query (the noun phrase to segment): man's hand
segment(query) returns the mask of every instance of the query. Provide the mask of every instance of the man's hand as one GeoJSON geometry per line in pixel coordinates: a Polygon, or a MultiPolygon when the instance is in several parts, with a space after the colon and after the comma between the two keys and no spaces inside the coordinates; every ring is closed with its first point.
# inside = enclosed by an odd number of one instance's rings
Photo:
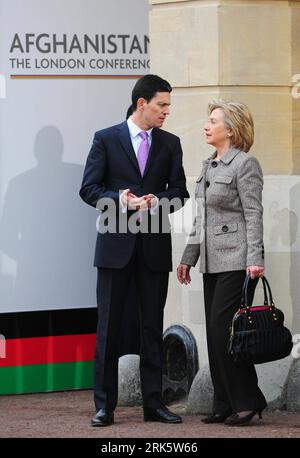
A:
{"type": "Polygon", "coordinates": [[[130,191],[132,190],[129,189],[127,189],[123,191],[121,195],[121,201],[122,203],[125,207],[128,206],[130,200],[137,197],[130,191]]]}
{"type": "Polygon", "coordinates": [[[128,208],[134,210],[143,211],[147,211],[149,207],[148,206],[148,201],[144,196],[140,197],[133,196],[133,197],[129,199],[128,204],[128,208]]]}
{"type": "Polygon", "coordinates": [[[258,266],[247,266],[246,269],[247,274],[249,274],[251,278],[252,279],[259,278],[265,275],[265,271],[264,267],[258,266]]]}
{"type": "Polygon", "coordinates": [[[145,195],[140,197],[138,197],[131,192],[130,189],[127,189],[122,192],[121,196],[121,200],[123,205],[128,207],[131,210],[146,211],[151,208],[155,206],[157,202],[157,197],[156,197],[152,194],[145,195]]]}
{"type": "Polygon", "coordinates": [[[140,210],[141,206],[145,206],[145,203],[143,197],[138,197],[132,193],[130,189],[127,189],[122,192],[121,196],[121,200],[122,204],[126,207],[126,206],[131,210],[140,210]]]}
{"type": "Polygon", "coordinates": [[[148,209],[152,208],[156,206],[158,202],[158,200],[156,196],[152,194],[149,194],[142,197],[147,200],[148,209]]]}
{"type": "Polygon", "coordinates": [[[179,282],[186,285],[190,283],[191,282],[191,278],[189,273],[190,271],[191,265],[181,264],[177,267],[177,277],[179,282]]]}

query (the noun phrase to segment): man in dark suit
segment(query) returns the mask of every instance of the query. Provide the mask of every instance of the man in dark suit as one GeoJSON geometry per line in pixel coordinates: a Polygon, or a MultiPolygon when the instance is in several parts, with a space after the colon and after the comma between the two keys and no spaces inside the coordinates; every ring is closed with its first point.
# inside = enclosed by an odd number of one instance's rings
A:
{"type": "Polygon", "coordinates": [[[182,206],[188,195],[182,162],[182,152],[179,137],[160,129],[169,112],[171,87],[168,82],[155,75],[146,75],[138,80],[132,92],[132,114],[124,123],[96,132],[86,165],[80,195],[85,202],[100,209],[101,213],[96,246],[94,265],[98,268],[97,297],[99,315],[95,359],[95,384],[94,389],[96,413],[92,420],[92,426],[106,426],[113,423],[118,391],[118,359],[120,352],[121,328],[125,321],[124,310],[129,285],[134,279],[139,305],[140,335],[140,369],[144,416],[144,421],[159,421],[169,423],[181,423],[181,418],[168,410],[162,402],[162,350],[163,312],[167,294],[169,273],[172,269],[171,235],[168,214],[182,206]]]}

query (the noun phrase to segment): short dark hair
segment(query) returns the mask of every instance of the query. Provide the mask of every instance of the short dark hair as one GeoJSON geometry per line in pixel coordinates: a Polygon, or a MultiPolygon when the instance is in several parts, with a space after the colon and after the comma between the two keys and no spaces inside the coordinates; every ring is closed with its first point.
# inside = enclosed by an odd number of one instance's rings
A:
{"type": "Polygon", "coordinates": [[[126,120],[131,116],[133,112],[132,108],[132,104],[128,109],[126,115],[126,120]]]}
{"type": "Polygon", "coordinates": [[[137,102],[139,98],[144,98],[148,102],[154,97],[157,92],[166,92],[171,93],[172,89],[171,85],[167,81],[156,75],[149,74],[140,78],[136,83],[132,91],[132,110],[135,111],[137,107],[137,102]]]}

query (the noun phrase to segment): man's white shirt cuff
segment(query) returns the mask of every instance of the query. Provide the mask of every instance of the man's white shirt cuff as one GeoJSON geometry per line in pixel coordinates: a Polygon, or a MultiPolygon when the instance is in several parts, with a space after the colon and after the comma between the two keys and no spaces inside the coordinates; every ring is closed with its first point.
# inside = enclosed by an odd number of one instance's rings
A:
{"type": "Polygon", "coordinates": [[[156,201],[154,206],[152,207],[151,207],[150,211],[150,215],[154,216],[155,215],[157,214],[157,210],[159,205],[159,199],[155,196],[154,196],[156,201]]]}
{"type": "Polygon", "coordinates": [[[127,205],[123,203],[122,198],[123,194],[124,196],[125,191],[121,192],[123,193],[120,193],[119,201],[121,209],[122,214],[123,213],[126,213],[127,211],[127,205]]]}

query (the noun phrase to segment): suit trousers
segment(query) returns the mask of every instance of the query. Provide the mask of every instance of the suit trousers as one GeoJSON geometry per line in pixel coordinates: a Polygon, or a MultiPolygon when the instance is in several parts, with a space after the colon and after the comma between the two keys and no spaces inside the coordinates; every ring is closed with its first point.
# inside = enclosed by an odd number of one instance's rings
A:
{"type": "MultiPolygon", "coordinates": [[[[241,301],[242,289],[246,272],[243,270],[218,273],[207,273],[203,275],[204,295],[206,322],[207,341],[209,361],[211,376],[214,389],[214,394],[213,413],[225,415],[249,410],[262,409],[267,405],[265,398],[258,386],[258,381],[256,371],[254,365],[246,362],[237,363],[232,361],[226,351],[229,337],[229,330],[233,316],[238,309],[241,301]]],[[[251,292],[252,300],[254,293],[254,287],[251,292]]],[[[257,281],[252,284],[256,285],[257,281]]]]}
{"type": "Polygon", "coordinates": [[[139,306],[140,340],[140,369],[143,403],[144,407],[157,408],[162,407],[162,377],[163,313],[167,295],[169,272],[155,272],[149,269],[145,261],[142,244],[142,235],[137,233],[134,251],[130,261],[123,269],[98,268],[97,294],[98,310],[98,318],[96,342],[94,381],[94,397],[96,410],[103,408],[114,410],[118,400],[118,361],[120,353],[121,331],[121,326],[126,317],[123,312],[130,282],[134,276],[139,306]]]}

